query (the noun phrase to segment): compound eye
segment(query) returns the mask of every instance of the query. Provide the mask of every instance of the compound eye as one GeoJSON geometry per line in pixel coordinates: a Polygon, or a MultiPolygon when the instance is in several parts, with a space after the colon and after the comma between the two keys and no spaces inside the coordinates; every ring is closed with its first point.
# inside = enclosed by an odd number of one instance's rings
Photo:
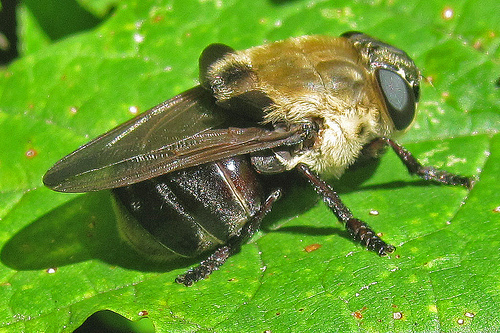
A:
{"type": "Polygon", "coordinates": [[[391,118],[397,130],[402,130],[408,127],[414,119],[416,107],[415,95],[412,89],[406,80],[397,73],[387,69],[379,68],[376,72],[376,76],[382,92],[391,118]]]}

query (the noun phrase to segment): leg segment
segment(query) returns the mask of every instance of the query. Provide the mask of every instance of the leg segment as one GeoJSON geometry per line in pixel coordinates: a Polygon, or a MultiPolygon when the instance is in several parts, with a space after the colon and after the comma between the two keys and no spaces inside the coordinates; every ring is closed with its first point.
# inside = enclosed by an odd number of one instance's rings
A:
{"type": "Polygon", "coordinates": [[[333,188],[312,171],[306,164],[297,164],[296,169],[306,177],[313,186],[317,193],[323,197],[323,199],[327,205],[337,217],[339,221],[345,224],[346,228],[352,236],[353,240],[358,241],[370,250],[376,252],[381,256],[387,255],[395,250],[395,247],[384,242],[367,224],[360,220],[353,217],[351,212],[342,202],[340,198],[333,188]]]}
{"type": "Polygon", "coordinates": [[[256,215],[251,218],[244,226],[238,235],[236,235],[229,239],[226,244],[217,248],[215,252],[197,266],[178,276],[175,281],[186,286],[190,286],[195,282],[204,279],[214,271],[219,269],[231,255],[238,251],[241,245],[253,235],[260,227],[261,221],[270,210],[273,204],[281,195],[281,190],[279,189],[272,192],[256,215]]]}
{"type": "Polygon", "coordinates": [[[471,189],[474,183],[474,179],[472,178],[456,175],[443,170],[439,170],[431,166],[425,167],[408,151],[403,147],[390,139],[386,138],[380,138],[384,141],[392,148],[407,168],[410,174],[414,174],[425,180],[428,180],[448,185],[455,185],[463,186],[469,189],[471,189]]]}

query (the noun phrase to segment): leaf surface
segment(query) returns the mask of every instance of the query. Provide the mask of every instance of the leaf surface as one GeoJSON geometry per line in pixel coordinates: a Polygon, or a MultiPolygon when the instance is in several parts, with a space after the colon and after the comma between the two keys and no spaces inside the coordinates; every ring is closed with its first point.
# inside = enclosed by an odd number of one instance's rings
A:
{"type": "MultiPolygon", "coordinates": [[[[500,137],[499,39],[498,1],[457,1],[411,1],[369,2],[359,1],[143,1],[131,0],[118,3],[112,15],[91,30],[69,35],[55,42],[35,44],[25,55],[0,72],[0,300],[0,330],[57,332],[72,331],[94,312],[107,309],[137,321],[146,310],[158,332],[183,331],[348,331],[420,331],[471,332],[500,329],[499,211],[500,137]],[[413,57],[425,77],[416,125],[400,141],[425,164],[438,166],[453,172],[479,177],[473,190],[428,184],[409,176],[397,157],[389,151],[376,168],[366,167],[348,172],[342,179],[331,181],[355,216],[366,221],[398,249],[390,258],[380,258],[350,241],[342,228],[309,187],[299,184],[279,202],[264,223],[263,229],[215,274],[189,288],[174,283],[174,278],[196,261],[161,265],[149,262],[129,248],[119,237],[109,193],[69,195],[52,192],[41,185],[42,176],[54,162],[84,143],[133,116],[136,109],[141,112],[196,84],[198,56],[206,45],[217,41],[241,49],[280,39],[307,34],[337,35],[348,30],[360,30],[400,47],[413,57]],[[322,246],[309,253],[303,248],[315,243],[322,246]]],[[[27,7],[23,7],[29,28],[24,38],[42,35],[27,7]]]]}

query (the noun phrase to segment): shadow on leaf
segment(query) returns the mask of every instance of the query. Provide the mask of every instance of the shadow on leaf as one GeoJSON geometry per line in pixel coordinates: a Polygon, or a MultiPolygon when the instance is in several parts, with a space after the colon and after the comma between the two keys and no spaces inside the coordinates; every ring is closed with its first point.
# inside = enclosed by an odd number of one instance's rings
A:
{"type": "Polygon", "coordinates": [[[1,252],[1,259],[4,264],[16,270],[36,270],[63,266],[88,260],[97,259],[109,264],[135,270],[162,272],[185,266],[198,261],[197,259],[181,259],[174,261],[160,263],[151,261],[135,251],[125,241],[121,239],[118,231],[110,193],[103,191],[80,196],[43,216],[17,233],[6,243],[1,252]]]}
{"type": "Polygon", "coordinates": [[[57,40],[77,33],[95,28],[110,16],[113,11],[113,7],[109,6],[106,13],[102,13],[101,17],[97,17],[95,14],[90,12],[77,1],[73,0],[64,1],[46,0],[26,0],[24,3],[44,33],[52,40],[57,40]]]}

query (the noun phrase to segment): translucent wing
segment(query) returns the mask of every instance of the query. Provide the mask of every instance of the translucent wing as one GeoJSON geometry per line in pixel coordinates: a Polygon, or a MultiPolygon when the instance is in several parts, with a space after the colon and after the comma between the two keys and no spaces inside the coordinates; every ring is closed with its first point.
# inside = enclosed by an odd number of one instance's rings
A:
{"type": "Polygon", "coordinates": [[[114,188],[129,185],[173,171],[228,157],[279,146],[296,144],[303,140],[303,130],[299,127],[288,130],[268,130],[260,127],[238,128],[221,128],[232,114],[216,105],[210,93],[198,86],[179,95],[157,106],[82,146],[56,163],[45,175],[43,180],[45,185],[54,190],[62,192],[86,192],[114,188]]]}

